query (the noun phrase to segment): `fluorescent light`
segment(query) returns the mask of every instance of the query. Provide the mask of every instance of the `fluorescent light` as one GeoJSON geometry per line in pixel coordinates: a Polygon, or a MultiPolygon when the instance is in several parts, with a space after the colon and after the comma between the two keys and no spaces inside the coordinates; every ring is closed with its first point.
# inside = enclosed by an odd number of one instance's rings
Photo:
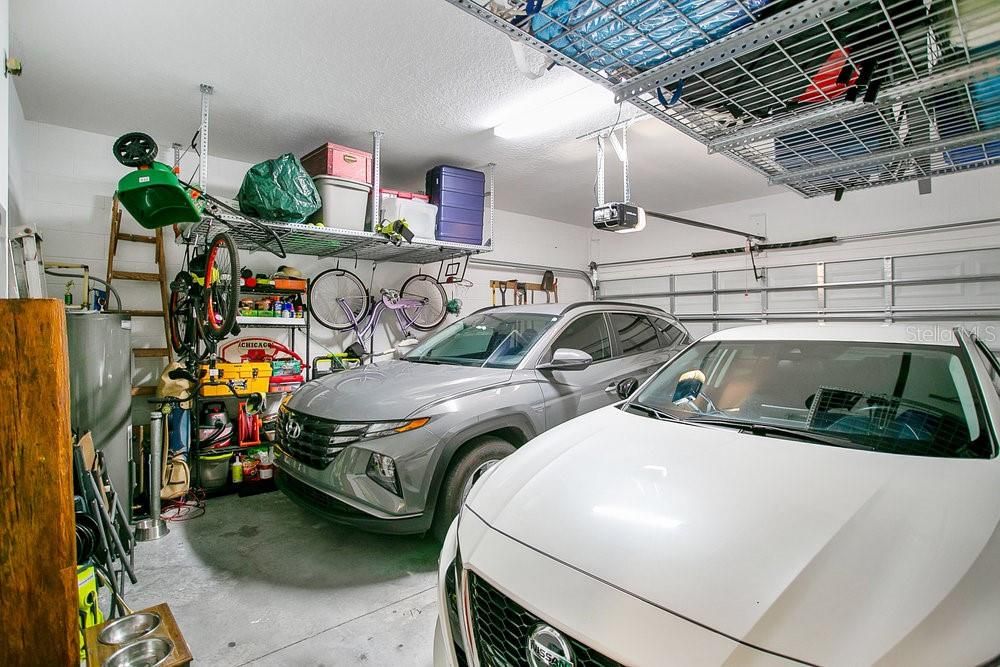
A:
{"type": "Polygon", "coordinates": [[[521,105],[493,128],[494,135],[501,138],[509,139],[542,134],[593,115],[598,111],[614,108],[614,98],[611,92],[596,84],[584,80],[582,85],[575,86],[569,91],[552,98],[529,101],[521,105]]]}

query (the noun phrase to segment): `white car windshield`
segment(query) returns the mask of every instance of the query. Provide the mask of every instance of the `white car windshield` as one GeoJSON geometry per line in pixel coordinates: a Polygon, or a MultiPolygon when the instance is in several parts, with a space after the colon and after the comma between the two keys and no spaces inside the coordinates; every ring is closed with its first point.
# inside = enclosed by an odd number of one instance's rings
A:
{"type": "Polygon", "coordinates": [[[540,336],[558,320],[557,316],[532,313],[500,312],[484,312],[471,315],[454,323],[416,346],[404,359],[413,362],[448,364],[498,368],[513,368],[517,366],[540,336]]]}
{"type": "Polygon", "coordinates": [[[690,347],[663,369],[627,404],[655,416],[726,427],[743,428],[762,435],[790,436],[813,442],[840,442],[875,451],[925,456],[990,458],[994,450],[988,431],[983,425],[981,401],[969,378],[970,370],[957,347],[942,347],[821,341],[702,341],[690,347]]]}

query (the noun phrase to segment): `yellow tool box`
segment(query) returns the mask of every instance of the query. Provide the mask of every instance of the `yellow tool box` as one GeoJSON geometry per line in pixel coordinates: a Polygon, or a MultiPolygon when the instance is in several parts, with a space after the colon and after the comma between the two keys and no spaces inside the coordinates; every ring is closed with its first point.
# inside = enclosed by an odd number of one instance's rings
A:
{"type": "Polygon", "coordinates": [[[207,365],[201,365],[201,376],[204,383],[201,387],[200,394],[207,397],[222,396],[231,396],[232,394],[227,385],[231,386],[240,396],[258,392],[267,393],[272,371],[270,362],[248,362],[234,363],[218,362],[213,370],[207,365]]]}

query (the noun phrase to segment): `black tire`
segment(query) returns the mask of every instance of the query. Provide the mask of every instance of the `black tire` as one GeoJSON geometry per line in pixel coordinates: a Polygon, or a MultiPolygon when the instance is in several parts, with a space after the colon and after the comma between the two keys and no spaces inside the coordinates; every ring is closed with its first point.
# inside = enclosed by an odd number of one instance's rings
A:
{"type": "Polygon", "coordinates": [[[441,284],[434,278],[425,274],[417,274],[407,279],[403,284],[400,290],[400,297],[405,298],[419,298],[425,300],[425,305],[417,311],[412,313],[410,309],[403,308],[406,319],[412,322],[413,328],[423,331],[433,330],[441,324],[447,315],[447,295],[441,284]]]}
{"type": "Polygon", "coordinates": [[[217,341],[222,340],[235,326],[240,296],[240,263],[239,254],[234,239],[228,234],[223,232],[216,235],[212,240],[208,250],[205,270],[203,303],[205,335],[217,341]]]}
{"type": "Polygon", "coordinates": [[[168,315],[169,319],[170,342],[173,349],[178,355],[184,355],[188,349],[191,323],[189,319],[189,297],[187,293],[176,290],[172,290],[170,294],[168,315]]]}
{"type": "Polygon", "coordinates": [[[349,331],[355,326],[337,300],[342,298],[351,310],[357,322],[361,322],[367,316],[370,306],[370,301],[368,291],[363,282],[355,274],[342,269],[336,268],[323,271],[310,282],[307,297],[308,307],[313,318],[324,327],[338,331],[349,331]]]}
{"type": "Polygon", "coordinates": [[[155,141],[149,135],[139,132],[130,132],[118,138],[113,145],[113,152],[116,158],[123,166],[132,167],[147,166],[153,163],[158,152],[158,147],[155,141]]]}
{"type": "Polygon", "coordinates": [[[451,462],[438,495],[438,500],[431,531],[435,538],[443,542],[450,525],[464,502],[468,484],[476,473],[481,474],[486,471],[482,467],[491,462],[498,462],[515,451],[515,447],[503,439],[493,436],[483,436],[470,441],[463,452],[451,462]]]}

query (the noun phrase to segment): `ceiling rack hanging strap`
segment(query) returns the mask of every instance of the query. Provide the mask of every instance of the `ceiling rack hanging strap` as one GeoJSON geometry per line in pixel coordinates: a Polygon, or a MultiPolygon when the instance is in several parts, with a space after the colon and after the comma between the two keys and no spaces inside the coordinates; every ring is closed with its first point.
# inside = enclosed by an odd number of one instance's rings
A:
{"type": "Polygon", "coordinates": [[[631,78],[613,88],[616,102],[626,101],[660,87],[669,86],[677,81],[735,58],[758,50],[768,45],[820,25],[825,21],[841,15],[858,6],[869,4],[872,0],[804,0],[787,9],[650,69],[642,74],[631,78]]]}

